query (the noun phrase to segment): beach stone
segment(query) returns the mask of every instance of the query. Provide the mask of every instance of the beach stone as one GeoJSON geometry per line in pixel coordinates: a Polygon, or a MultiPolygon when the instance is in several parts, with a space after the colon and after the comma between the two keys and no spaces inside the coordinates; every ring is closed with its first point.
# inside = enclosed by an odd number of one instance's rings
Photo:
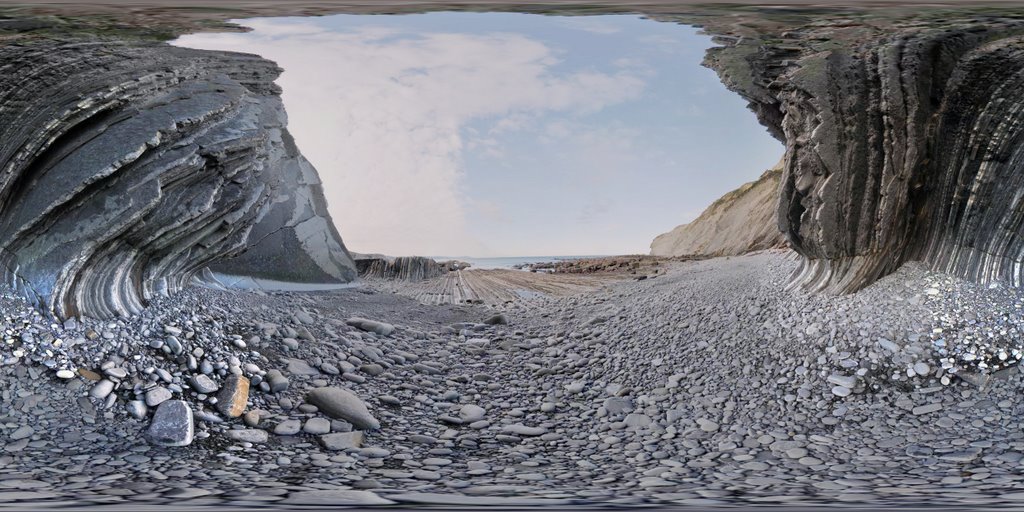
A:
{"type": "Polygon", "coordinates": [[[174,447],[187,446],[193,441],[194,433],[194,427],[192,410],[186,401],[178,400],[168,400],[161,403],[157,408],[152,421],[147,431],[148,438],[155,444],[162,446],[174,447]]]}
{"type": "Polygon", "coordinates": [[[395,330],[394,326],[390,324],[358,317],[348,318],[346,323],[361,330],[375,333],[384,336],[390,336],[395,330]]]}
{"type": "Polygon", "coordinates": [[[507,433],[515,435],[528,436],[540,436],[547,433],[547,429],[542,427],[533,427],[520,424],[505,425],[502,430],[507,433]]]}
{"type": "Polygon", "coordinates": [[[288,378],[283,375],[282,372],[276,369],[273,369],[268,371],[265,378],[269,385],[271,393],[277,393],[285,391],[289,388],[290,383],[288,378]]]}
{"type": "Polygon", "coordinates": [[[928,404],[919,406],[913,408],[912,413],[915,415],[923,415],[933,413],[942,410],[942,403],[932,403],[928,404]]]}
{"type": "Polygon", "coordinates": [[[498,313],[487,318],[483,323],[487,325],[508,325],[509,321],[508,317],[503,313],[498,313]]]}
{"type": "Polygon", "coordinates": [[[274,433],[277,435],[286,436],[290,436],[298,434],[302,427],[301,421],[296,419],[290,419],[278,423],[274,428],[274,433]]]}
{"type": "Polygon", "coordinates": [[[471,423],[483,419],[486,414],[486,410],[483,408],[473,404],[466,404],[459,410],[459,418],[465,423],[471,423]]]}
{"type": "Polygon", "coordinates": [[[170,390],[162,386],[157,386],[147,391],[145,395],[145,401],[147,406],[151,407],[155,407],[166,401],[171,399],[173,395],[170,390]]]}
{"type": "Polygon", "coordinates": [[[145,418],[148,412],[148,408],[144,401],[138,400],[134,400],[127,403],[126,409],[131,416],[137,419],[141,419],[145,418]]]}
{"type": "Polygon", "coordinates": [[[247,406],[250,383],[249,379],[243,376],[237,375],[231,375],[226,379],[217,396],[216,410],[222,415],[229,418],[236,418],[242,415],[247,406]]]}
{"type": "Polygon", "coordinates": [[[269,435],[267,431],[259,429],[237,429],[235,430],[228,430],[225,434],[228,438],[238,442],[247,442],[255,444],[267,443],[269,439],[269,435]]]}
{"type": "Polygon", "coordinates": [[[32,436],[35,431],[33,427],[26,425],[24,425],[11,432],[10,439],[15,441],[28,438],[32,436]]]}
{"type": "Polygon", "coordinates": [[[320,435],[319,439],[324,448],[334,451],[352,449],[361,447],[364,440],[364,433],[361,431],[355,431],[351,432],[345,432],[320,435]]]}
{"type": "Polygon", "coordinates": [[[631,399],[624,397],[609,397],[603,401],[603,407],[611,414],[616,415],[630,412],[635,408],[631,399]]]}
{"type": "Polygon", "coordinates": [[[101,380],[90,389],[90,396],[97,399],[105,399],[113,391],[115,384],[109,380],[101,380]]]}
{"type": "Polygon", "coordinates": [[[260,414],[258,410],[248,410],[243,416],[243,423],[247,426],[251,427],[255,427],[259,424],[260,420],[260,414]]]}
{"type": "Polygon", "coordinates": [[[203,394],[211,394],[217,391],[219,387],[213,379],[206,375],[200,374],[192,376],[191,380],[191,387],[197,392],[203,394]]]}
{"type": "Polygon", "coordinates": [[[331,423],[329,420],[322,418],[311,418],[305,422],[302,428],[303,432],[314,435],[326,434],[331,431],[331,423]]]}
{"type": "Polygon", "coordinates": [[[336,387],[325,387],[312,390],[306,396],[306,401],[318,407],[320,411],[332,418],[344,420],[350,423],[356,428],[362,430],[375,430],[380,428],[380,423],[369,411],[365,404],[359,397],[347,390],[336,387]]]}

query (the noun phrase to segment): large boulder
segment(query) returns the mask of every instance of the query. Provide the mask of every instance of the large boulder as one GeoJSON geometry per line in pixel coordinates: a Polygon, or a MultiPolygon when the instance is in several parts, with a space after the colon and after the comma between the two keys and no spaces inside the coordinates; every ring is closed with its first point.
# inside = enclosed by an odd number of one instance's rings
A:
{"type": "Polygon", "coordinates": [[[359,397],[347,390],[335,387],[316,388],[309,392],[306,397],[307,402],[318,407],[323,413],[333,418],[347,421],[359,430],[375,430],[380,428],[380,423],[369,411],[366,405],[359,397]]]}

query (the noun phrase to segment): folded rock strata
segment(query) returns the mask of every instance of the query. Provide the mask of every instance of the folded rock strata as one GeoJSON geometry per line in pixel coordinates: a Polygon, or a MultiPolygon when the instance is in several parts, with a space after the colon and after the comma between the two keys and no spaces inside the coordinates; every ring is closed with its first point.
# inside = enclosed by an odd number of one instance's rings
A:
{"type": "Polygon", "coordinates": [[[747,183],[716,200],[695,219],[655,238],[651,245],[651,254],[657,256],[726,256],[785,246],[787,240],[779,229],[776,214],[776,206],[782,167],[781,161],[777,166],[768,170],[756,181],[747,183]]]}
{"type": "Polygon", "coordinates": [[[416,281],[433,278],[443,275],[449,271],[449,265],[438,262],[430,258],[417,256],[392,258],[374,255],[365,257],[356,257],[355,261],[359,275],[363,277],[416,281]]]}
{"type": "Polygon", "coordinates": [[[907,260],[922,260],[937,269],[982,282],[1003,281],[1020,286],[1024,277],[1024,42],[1024,25],[1018,13],[987,14],[967,11],[865,21],[850,17],[738,26],[715,25],[709,29],[724,46],[710,50],[706,64],[718,71],[727,86],[743,95],[764,125],[787,145],[778,206],[779,226],[804,261],[792,284],[813,291],[842,293],[856,290],[891,272],[907,260]]]}
{"type": "Polygon", "coordinates": [[[302,158],[285,128],[286,118],[274,80],[281,71],[271,62],[256,56],[175,48],[154,42],[24,37],[0,44],[0,267],[6,280],[43,308],[59,318],[80,315],[107,317],[138,312],[152,298],[181,289],[207,264],[227,273],[301,282],[346,282],[356,277],[354,265],[330,219],[316,171],[302,158]]]}

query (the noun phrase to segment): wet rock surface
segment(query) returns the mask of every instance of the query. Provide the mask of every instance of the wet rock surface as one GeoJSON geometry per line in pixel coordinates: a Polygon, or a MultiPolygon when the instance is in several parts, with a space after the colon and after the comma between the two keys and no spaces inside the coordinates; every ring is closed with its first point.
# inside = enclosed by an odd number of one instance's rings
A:
{"type": "MultiPolygon", "coordinates": [[[[157,302],[143,314],[119,321],[84,320],[68,327],[47,322],[12,293],[3,297],[5,339],[0,350],[0,476],[20,490],[4,499],[42,502],[218,504],[291,506],[331,499],[366,505],[387,503],[460,505],[629,503],[712,505],[736,503],[1011,504],[1024,484],[1024,437],[1019,428],[1022,373],[1017,365],[985,369],[960,356],[953,371],[942,360],[982,346],[987,332],[1017,333],[1024,325],[1018,309],[1024,298],[1017,290],[976,285],[912,265],[853,295],[827,298],[781,289],[797,262],[785,254],[667,263],[664,273],[643,281],[617,281],[603,290],[566,297],[532,297],[498,309],[479,305],[429,306],[370,289],[272,294],[191,289],[157,302]],[[240,376],[252,382],[241,418],[220,414],[219,398],[193,386],[202,374],[223,390],[240,376]],[[378,430],[332,413],[330,402],[312,398],[335,389],[351,394],[379,424],[378,430]],[[163,447],[147,434],[165,422],[177,436],[184,431],[177,413],[166,423],[162,411],[180,411],[181,403],[192,409],[193,439],[187,446],[163,447]],[[355,316],[393,324],[389,337],[352,326],[346,320],[355,316]],[[159,386],[173,395],[155,407],[145,407],[145,393],[159,386]],[[171,335],[181,340],[180,354],[152,346],[171,335]],[[267,379],[274,369],[291,384],[274,392],[267,379]],[[90,392],[104,381],[113,385],[107,394],[90,392]],[[483,323],[500,312],[508,324],[483,323]],[[990,312],[970,318],[971,304],[990,312]],[[64,369],[76,372],[71,380],[56,376],[64,369]],[[286,339],[302,339],[297,349],[283,343],[286,339]]],[[[991,352],[1015,347],[983,344],[991,352]]]]}

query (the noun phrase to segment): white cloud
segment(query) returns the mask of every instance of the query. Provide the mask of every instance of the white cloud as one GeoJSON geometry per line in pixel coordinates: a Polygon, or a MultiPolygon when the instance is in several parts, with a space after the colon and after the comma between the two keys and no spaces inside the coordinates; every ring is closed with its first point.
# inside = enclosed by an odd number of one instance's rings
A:
{"type": "Polygon", "coordinates": [[[591,33],[605,35],[617,34],[622,31],[620,27],[593,18],[575,17],[562,18],[562,25],[568,28],[585,31],[591,33]]]}
{"type": "Polygon", "coordinates": [[[485,118],[499,119],[495,131],[522,129],[532,117],[544,112],[590,113],[640,95],[645,81],[626,69],[611,74],[588,71],[558,73],[556,53],[548,46],[518,34],[399,33],[391,29],[365,29],[346,32],[327,31],[314,24],[247,19],[253,33],[192,34],[177,40],[180,46],[257,53],[278,63],[285,71],[279,80],[293,133],[303,154],[318,168],[325,186],[329,207],[343,237],[353,250],[401,254],[484,254],[485,246],[468,234],[466,216],[470,209],[490,215],[499,214],[481,204],[473,204],[460,193],[462,151],[471,144],[493,145],[487,136],[463,141],[466,123],[485,118]]]}

